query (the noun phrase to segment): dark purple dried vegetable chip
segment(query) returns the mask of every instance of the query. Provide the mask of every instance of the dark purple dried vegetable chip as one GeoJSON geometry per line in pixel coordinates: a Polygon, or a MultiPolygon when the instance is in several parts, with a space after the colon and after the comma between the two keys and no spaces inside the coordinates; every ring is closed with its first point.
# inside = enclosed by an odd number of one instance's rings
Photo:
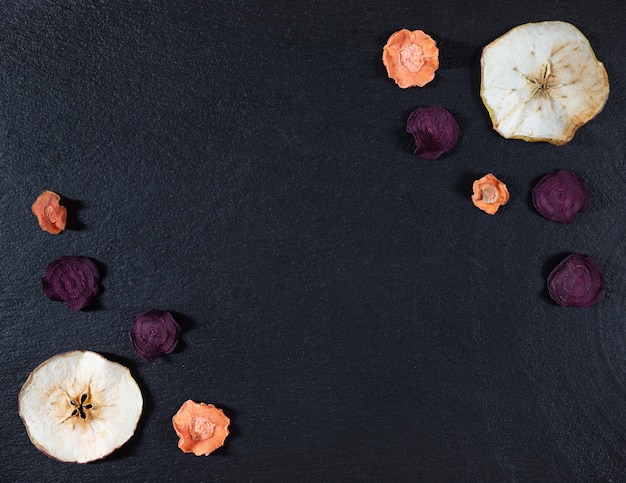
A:
{"type": "Polygon", "coordinates": [[[416,147],[413,153],[424,159],[433,160],[439,158],[442,154],[451,150],[456,144],[460,135],[460,129],[458,123],[449,111],[442,107],[437,105],[430,105],[417,108],[408,117],[406,130],[414,136],[416,147]]]}
{"type": "Polygon", "coordinates": [[[590,194],[577,174],[568,170],[560,170],[560,171],[544,176],[532,190],[532,197],[533,203],[538,212],[548,219],[552,221],[563,223],[571,223],[577,213],[585,211],[589,207],[590,194]]]}
{"type": "Polygon", "coordinates": [[[579,254],[572,254],[565,258],[550,274],[547,281],[549,295],[561,306],[572,307],[591,307],[598,303],[604,293],[606,283],[603,275],[596,263],[590,256],[579,254]]]}
{"type": "Polygon", "coordinates": [[[93,300],[99,292],[99,273],[96,265],[91,258],[80,256],[64,256],[50,263],[42,280],[42,286],[45,294],[52,300],[65,302],[70,309],[76,311],[87,307],[93,300]]]}
{"type": "Polygon", "coordinates": [[[169,312],[155,309],[152,309],[134,316],[134,322],[132,331],[130,335],[132,346],[139,355],[148,362],[152,362],[162,355],[172,353],[175,349],[179,341],[180,327],[173,317],[169,312]]]}

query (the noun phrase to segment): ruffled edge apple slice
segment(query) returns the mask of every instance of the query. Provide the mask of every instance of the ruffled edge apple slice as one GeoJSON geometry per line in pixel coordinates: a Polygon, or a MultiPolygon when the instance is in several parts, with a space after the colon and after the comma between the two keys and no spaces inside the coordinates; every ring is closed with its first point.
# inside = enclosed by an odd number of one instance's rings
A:
{"type": "Polygon", "coordinates": [[[562,146],[572,139],[577,129],[592,119],[603,109],[609,95],[609,82],[605,67],[596,57],[587,38],[573,25],[559,20],[524,24],[516,27],[484,47],[481,58],[481,97],[489,113],[495,130],[504,137],[529,141],[543,141],[562,146]]]}
{"type": "Polygon", "coordinates": [[[127,442],[134,433],[142,412],[143,402],[141,391],[127,368],[96,353],[88,351],[72,351],[56,355],[40,364],[28,377],[19,394],[19,412],[32,443],[42,452],[54,459],[65,462],[85,463],[103,458],[127,442]]]}

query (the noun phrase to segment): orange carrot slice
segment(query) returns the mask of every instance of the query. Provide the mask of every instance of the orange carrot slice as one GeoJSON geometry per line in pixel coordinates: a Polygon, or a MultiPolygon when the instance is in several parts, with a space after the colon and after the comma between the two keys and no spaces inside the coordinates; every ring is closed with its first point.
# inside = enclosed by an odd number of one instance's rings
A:
{"type": "Polygon", "coordinates": [[[67,213],[66,208],[60,205],[60,196],[52,191],[45,191],[36,199],[31,208],[33,213],[37,217],[39,225],[43,230],[53,234],[58,234],[64,230],[66,226],[67,213]]]}
{"type": "Polygon", "coordinates": [[[473,191],[472,200],[474,205],[483,211],[491,215],[495,214],[501,206],[507,203],[510,196],[506,185],[499,180],[491,173],[490,173],[473,182],[473,191]]]}
{"type": "Polygon", "coordinates": [[[222,409],[216,408],[213,404],[198,403],[187,399],[172,419],[173,426],[179,438],[178,447],[185,453],[193,452],[196,456],[207,455],[223,445],[226,438],[229,434],[230,419],[225,415],[222,409]]]}
{"type": "Polygon", "coordinates": [[[391,35],[383,49],[383,62],[387,70],[388,76],[393,79],[399,87],[406,88],[418,86],[422,87],[434,79],[435,73],[439,66],[439,51],[434,40],[427,34],[420,30],[412,31],[402,29],[391,35]]]}

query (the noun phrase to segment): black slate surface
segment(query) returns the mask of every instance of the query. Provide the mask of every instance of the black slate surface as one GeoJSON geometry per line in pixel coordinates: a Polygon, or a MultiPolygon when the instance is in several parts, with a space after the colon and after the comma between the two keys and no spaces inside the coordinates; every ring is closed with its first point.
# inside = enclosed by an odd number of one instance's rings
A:
{"type": "Polygon", "coordinates": [[[2,334],[0,479],[6,481],[622,481],[626,478],[626,237],[624,187],[626,183],[624,26],[626,11],[621,2],[417,2],[153,1],[7,1],[0,3],[0,311],[2,334]],[[565,146],[506,140],[494,132],[479,96],[481,47],[520,23],[559,19],[573,23],[586,35],[609,74],[612,90],[604,110],[565,146]],[[130,367],[145,395],[145,410],[135,438],[105,461],[85,465],[64,464],[47,458],[30,443],[17,412],[17,395],[29,372],[49,356],[76,348],[97,351],[130,367]],[[387,76],[380,56],[388,35],[401,28],[423,29],[438,41],[442,63],[434,82],[421,89],[400,90],[387,76]],[[103,291],[95,308],[75,313],[44,296],[39,282],[49,262],[63,255],[84,255],[98,260],[103,272],[103,291]],[[599,306],[584,310],[559,308],[546,296],[545,277],[566,253],[591,254],[606,273],[607,291],[599,306]],[[169,420],[187,398],[222,406],[232,420],[232,434],[225,447],[206,458],[181,453],[169,420]],[[540,177],[559,168],[578,171],[592,193],[591,208],[568,226],[549,222],[533,210],[528,193],[540,177]],[[463,135],[455,151],[434,162],[414,157],[403,124],[412,108],[440,103],[458,118],[463,135]],[[152,307],[173,311],[184,328],[180,350],[151,364],[135,355],[128,339],[133,315],[152,307]],[[70,209],[69,230],[55,237],[40,230],[29,206],[44,188],[60,193],[70,209]],[[472,179],[493,171],[511,189],[511,202],[493,218],[479,211],[469,201],[472,179]]]}

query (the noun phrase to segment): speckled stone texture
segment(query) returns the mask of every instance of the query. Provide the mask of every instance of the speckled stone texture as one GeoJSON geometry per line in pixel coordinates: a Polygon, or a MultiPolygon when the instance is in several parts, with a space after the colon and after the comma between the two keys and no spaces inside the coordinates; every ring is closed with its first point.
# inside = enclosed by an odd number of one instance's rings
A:
{"type": "Polygon", "coordinates": [[[365,1],[185,1],[7,0],[0,2],[0,312],[2,367],[0,374],[0,426],[5,439],[0,450],[0,479],[7,481],[168,481],[624,481],[626,477],[626,296],[625,119],[624,5],[619,2],[484,1],[472,6],[466,2],[365,1]],[[481,48],[516,25],[547,19],[570,21],[583,32],[606,67],[612,87],[605,109],[564,147],[503,139],[494,130],[479,95],[481,48]],[[17,396],[30,371],[53,354],[74,349],[93,350],[129,367],[144,393],[145,409],[136,435],[121,449],[100,463],[68,466],[45,457],[30,442],[17,412],[17,396]],[[380,56],[387,38],[399,28],[422,29],[438,41],[441,64],[434,81],[420,89],[399,89],[387,75],[380,56]],[[40,282],[48,262],[67,255],[86,256],[100,263],[101,292],[94,307],[76,312],[45,297],[40,282]],[[607,294],[590,309],[561,308],[547,296],[546,277],[559,261],[571,252],[589,253],[604,270],[607,294]],[[170,419],[186,399],[215,404],[232,420],[227,445],[206,458],[180,452],[170,419]],[[561,168],[578,172],[591,194],[590,208],[570,225],[549,222],[533,209],[530,191],[542,176],[561,168]],[[462,133],[456,148],[435,161],[419,160],[404,123],[416,107],[433,104],[444,106],[458,120],[462,133]],[[134,315],[154,307],[171,312],[181,326],[181,340],[175,352],[148,364],[134,353],[129,338],[134,315]],[[58,236],[41,231],[29,207],[44,188],[60,193],[68,210],[67,230],[58,236]],[[487,216],[471,204],[472,182],[490,171],[508,186],[512,199],[494,216],[487,216]]]}

